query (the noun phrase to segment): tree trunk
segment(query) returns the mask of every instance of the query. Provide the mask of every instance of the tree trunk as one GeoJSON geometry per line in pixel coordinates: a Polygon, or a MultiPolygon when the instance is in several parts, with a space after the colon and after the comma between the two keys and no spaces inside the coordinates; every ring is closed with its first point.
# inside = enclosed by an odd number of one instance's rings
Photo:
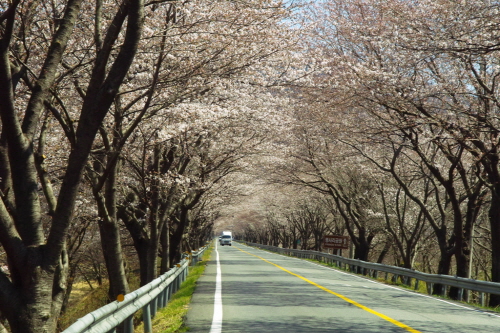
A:
{"type": "Polygon", "coordinates": [[[393,239],[392,237],[388,237],[386,240],[383,250],[380,253],[377,260],[377,263],[383,263],[383,261],[385,257],[389,251],[391,247],[391,240],[393,239]]]}
{"type": "Polygon", "coordinates": [[[170,234],[169,225],[169,221],[165,221],[164,226],[162,229],[161,238],[161,247],[162,251],[161,252],[162,255],[161,259],[161,263],[160,274],[162,274],[168,271],[171,266],[169,264],[170,253],[169,248],[170,244],[169,243],[169,232],[170,234]]]}
{"type": "MultiPolygon", "coordinates": [[[[440,245],[440,258],[438,266],[437,274],[448,275],[450,271],[451,265],[452,253],[445,247],[441,247],[440,245]]],[[[432,292],[433,295],[442,295],[444,286],[440,284],[434,284],[432,292]]]]}
{"type": "Polygon", "coordinates": [[[355,247],[354,255],[354,259],[358,259],[364,261],[368,261],[368,257],[370,249],[370,245],[368,243],[364,242],[359,242],[355,247]]]}
{"type": "Polygon", "coordinates": [[[140,278],[140,285],[143,286],[149,283],[148,273],[149,257],[148,253],[149,243],[146,239],[141,238],[139,241],[134,240],[134,246],[138,255],[139,262],[140,278]]]}
{"type": "Polygon", "coordinates": [[[101,244],[106,264],[110,286],[109,293],[110,300],[112,301],[116,300],[116,297],[121,294],[125,295],[130,291],[126,276],[119,232],[119,229],[115,221],[105,221],[101,219],[99,222],[99,226],[101,237],[101,244]]]}
{"type": "Polygon", "coordinates": [[[187,211],[183,208],[179,218],[177,227],[173,233],[170,238],[169,245],[169,266],[171,267],[180,260],[181,248],[182,238],[186,227],[188,222],[187,217],[187,211]]]}
{"type": "MultiPolygon", "coordinates": [[[[489,218],[491,230],[492,265],[491,276],[493,282],[500,282],[500,194],[500,186],[498,181],[491,192],[491,201],[489,213],[489,218]]],[[[500,304],[500,295],[491,294],[489,304],[490,307],[498,307],[500,304]]]]}
{"type": "Polygon", "coordinates": [[[61,304],[54,304],[51,302],[52,290],[52,272],[38,269],[36,280],[31,282],[37,283],[33,288],[27,289],[19,295],[24,299],[24,304],[18,310],[15,316],[9,316],[9,322],[10,328],[13,333],[36,333],[45,332],[43,333],[55,332],[58,316],[58,311],[60,308],[61,304]]]}
{"type": "Polygon", "coordinates": [[[69,304],[69,300],[71,295],[72,289],[76,276],[76,266],[72,266],[74,267],[70,267],[66,285],[66,289],[61,308],[61,314],[64,314],[69,304]]]}
{"type": "Polygon", "coordinates": [[[98,206],[99,217],[99,226],[102,250],[106,265],[110,285],[109,296],[111,301],[115,301],[118,295],[124,295],[130,291],[125,271],[125,267],[121,244],[120,231],[117,220],[118,212],[116,201],[116,192],[115,188],[118,169],[118,165],[115,164],[109,174],[105,184],[105,196],[100,193],[93,192],[98,206]]]}

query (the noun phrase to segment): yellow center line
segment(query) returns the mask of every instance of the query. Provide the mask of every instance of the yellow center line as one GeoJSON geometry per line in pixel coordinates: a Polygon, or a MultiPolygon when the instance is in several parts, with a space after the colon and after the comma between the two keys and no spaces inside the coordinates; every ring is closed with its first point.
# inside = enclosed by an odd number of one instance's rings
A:
{"type": "Polygon", "coordinates": [[[383,319],[395,325],[404,329],[409,332],[416,333],[422,333],[402,323],[383,314],[369,308],[363,305],[340,294],[335,292],[312,281],[304,277],[290,271],[285,268],[278,265],[261,257],[248,252],[241,249],[235,246],[235,248],[245,253],[258,258],[276,267],[313,285],[322,290],[338,297],[345,301],[362,309],[383,319]]]}

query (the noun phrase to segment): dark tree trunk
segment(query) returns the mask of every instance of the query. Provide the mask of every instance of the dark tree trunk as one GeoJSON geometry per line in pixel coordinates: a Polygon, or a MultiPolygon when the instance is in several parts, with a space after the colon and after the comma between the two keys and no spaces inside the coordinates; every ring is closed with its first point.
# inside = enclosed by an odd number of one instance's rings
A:
{"type": "Polygon", "coordinates": [[[116,297],[121,294],[125,295],[130,291],[129,288],[126,276],[119,232],[119,228],[117,226],[115,221],[107,221],[99,220],[99,226],[101,237],[101,244],[106,264],[110,286],[109,295],[111,301],[116,300],[116,297]]]}
{"type": "Polygon", "coordinates": [[[148,243],[149,243],[146,239],[142,238],[138,240],[134,240],[134,246],[136,250],[138,257],[139,261],[140,281],[140,285],[143,286],[150,282],[149,280],[148,269],[149,258],[148,257],[148,247],[149,249],[148,243]]]}
{"type": "Polygon", "coordinates": [[[392,244],[391,243],[392,237],[388,237],[388,238],[385,243],[383,250],[380,253],[377,260],[377,263],[383,263],[383,261],[385,257],[389,251],[391,247],[392,244]]]}
{"type": "Polygon", "coordinates": [[[358,259],[364,261],[368,261],[368,257],[370,249],[370,245],[365,242],[361,242],[357,245],[355,246],[354,255],[354,259],[358,259]]]}
{"type": "Polygon", "coordinates": [[[148,279],[148,265],[149,261],[148,256],[149,256],[148,252],[150,240],[147,234],[138,219],[145,218],[141,208],[135,210],[130,207],[136,204],[131,200],[126,202],[119,207],[117,215],[119,219],[123,221],[133,241],[134,247],[138,255],[140,276],[140,285],[142,286],[150,282],[148,279]]]}
{"type": "Polygon", "coordinates": [[[177,226],[170,238],[169,251],[169,266],[172,267],[176,263],[180,261],[181,257],[182,248],[181,247],[183,235],[188,223],[187,214],[187,210],[182,209],[178,221],[177,226]]]}
{"type": "MultiPolygon", "coordinates": [[[[491,202],[489,213],[489,218],[491,230],[492,263],[491,278],[492,282],[500,282],[500,194],[500,186],[498,181],[494,187],[493,186],[491,202]]],[[[489,307],[498,307],[500,304],[500,295],[496,295],[490,294],[489,307]]],[[[500,182],[500,176],[498,180],[499,180],[500,182]]]]}
{"type": "MultiPolygon", "coordinates": [[[[451,266],[451,261],[453,254],[446,246],[440,246],[440,261],[439,259],[437,274],[448,275],[449,275],[450,270],[451,266]]],[[[434,284],[432,292],[432,294],[437,295],[442,295],[444,286],[440,284],[434,284]]]]}
{"type": "Polygon", "coordinates": [[[161,238],[161,263],[160,274],[162,274],[168,271],[171,266],[169,264],[170,257],[169,250],[169,245],[170,247],[169,240],[169,234],[170,232],[169,227],[169,223],[170,222],[166,221],[163,228],[162,227],[161,238]]]}

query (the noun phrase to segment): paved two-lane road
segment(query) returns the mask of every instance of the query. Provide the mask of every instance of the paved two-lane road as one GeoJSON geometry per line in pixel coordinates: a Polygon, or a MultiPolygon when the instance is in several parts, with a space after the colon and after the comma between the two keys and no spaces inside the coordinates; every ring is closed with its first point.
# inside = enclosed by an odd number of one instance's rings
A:
{"type": "Polygon", "coordinates": [[[233,242],[233,246],[217,246],[203,276],[198,283],[187,318],[187,324],[193,332],[227,333],[232,332],[303,332],[307,333],[324,332],[374,333],[387,332],[444,332],[483,333],[500,331],[500,315],[475,310],[464,306],[382,284],[340,271],[320,266],[310,262],[266,252],[233,242]],[[220,281],[217,289],[217,257],[219,257],[220,281]]]}

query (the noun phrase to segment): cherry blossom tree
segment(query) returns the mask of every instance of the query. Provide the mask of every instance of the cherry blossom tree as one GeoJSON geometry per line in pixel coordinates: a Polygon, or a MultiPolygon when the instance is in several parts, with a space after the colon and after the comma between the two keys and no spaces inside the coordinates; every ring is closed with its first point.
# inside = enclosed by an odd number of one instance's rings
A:
{"type": "MultiPolygon", "coordinates": [[[[280,22],[291,12],[279,2],[268,1],[256,5],[253,1],[236,3],[227,8],[227,3],[217,2],[190,1],[192,2],[156,4],[146,11],[145,35],[140,44],[140,50],[114,104],[115,110],[100,129],[101,148],[95,150],[93,163],[89,166],[94,195],[99,209],[102,241],[111,281],[111,298],[127,289],[120,249],[117,212],[127,225],[137,231],[138,213],[125,214],[125,209],[117,210],[117,195],[116,188],[119,175],[119,157],[128,140],[134,140],[134,131],[141,122],[148,123],[142,130],[157,134],[156,141],[168,140],[188,130],[196,132],[189,139],[197,137],[205,144],[215,138],[204,138],[197,128],[211,122],[228,119],[229,115],[244,111],[249,107],[242,102],[252,103],[249,94],[253,91],[247,82],[257,85],[275,84],[278,76],[285,73],[277,69],[277,62],[282,66],[288,62],[287,52],[297,41],[296,32],[288,29],[280,22]],[[246,84],[247,91],[238,105],[224,111],[224,104],[246,84]],[[165,123],[165,119],[170,119],[170,124],[165,123]]],[[[148,212],[147,216],[150,235],[134,239],[136,246],[146,240],[148,250],[138,252],[144,266],[142,284],[152,280],[156,275],[156,255],[158,251],[158,241],[166,219],[181,210],[196,204],[205,190],[184,195],[176,194],[176,188],[171,188],[170,194],[166,196],[170,204],[160,202],[158,189],[149,193],[156,199],[146,205],[148,212]],[[172,196],[177,197],[176,203],[172,204],[172,196]]],[[[143,150],[142,159],[149,157],[155,161],[149,168],[160,175],[162,155],[173,152],[170,148],[149,143],[143,150]],[[152,157],[144,149],[151,149],[157,153],[152,157]]],[[[165,271],[176,257],[184,229],[186,212],[181,213],[184,223],[175,223],[178,228],[171,242],[162,241],[164,248],[171,247],[166,253],[171,253],[170,263],[161,264],[165,271]]],[[[157,183],[159,179],[150,176],[143,170],[141,177],[149,178],[151,190],[169,185],[157,183]]],[[[187,155],[179,166],[184,172],[193,159],[187,155]]],[[[142,233],[134,232],[132,237],[138,237],[142,233]]],[[[133,198],[133,192],[124,197],[133,198]]],[[[166,170],[172,166],[168,160],[166,170]]],[[[178,176],[185,177],[178,172],[173,172],[178,176]]],[[[125,205],[134,202],[124,200],[125,205]]]]}
{"type": "MultiPolygon", "coordinates": [[[[331,1],[321,4],[321,11],[314,11],[314,20],[321,23],[316,30],[316,47],[322,48],[330,60],[328,80],[322,80],[323,87],[330,87],[330,91],[350,99],[361,117],[371,117],[402,132],[438,183],[451,197],[450,205],[454,222],[453,232],[454,252],[460,275],[466,275],[468,243],[471,227],[483,201],[482,183],[489,189],[492,204],[488,207],[492,236],[492,280],[499,281],[498,239],[497,182],[498,167],[496,109],[497,49],[495,45],[497,31],[491,28],[499,5],[484,1],[451,2],[447,1],[375,1],[370,3],[355,1],[331,1]],[[440,166],[428,163],[431,157],[419,149],[426,146],[425,140],[436,146],[448,161],[446,173],[440,166]],[[461,187],[467,194],[467,204],[461,200],[457,190],[461,187]]],[[[492,295],[489,305],[498,305],[499,299],[492,295]]]]}
{"type": "Polygon", "coordinates": [[[68,105],[60,95],[59,84],[78,70],[86,61],[79,57],[88,51],[79,48],[75,51],[72,47],[77,45],[79,37],[88,36],[94,24],[87,25],[95,18],[93,6],[78,0],[44,3],[33,1],[10,1],[1,5],[0,24],[0,106],[2,146],[1,153],[1,179],[2,199],[0,203],[0,243],[7,254],[10,276],[0,271],[0,310],[7,319],[12,332],[54,332],[65,292],[68,267],[66,245],[68,229],[70,225],[84,167],[100,124],[106,115],[131,64],[136,52],[142,31],[144,2],[140,1],[125,1],[108,12],[115,15],[113,23],[104,30],[105,38],[98,48],[98,56],[90,65],[83,98],[68,105]],[[41,122],[47,109],[63,119],[71,122],[71,127],[63,126],[71,148],[70,152],[62,152],[66,162],[61,165],[62,183],[53,190],[43,166],[44,155],[38,155],[36,141],[43,145],[44,129],[41,122]],[[40,184],[43,190],[41,197],[38,191],[40,184]]]}

